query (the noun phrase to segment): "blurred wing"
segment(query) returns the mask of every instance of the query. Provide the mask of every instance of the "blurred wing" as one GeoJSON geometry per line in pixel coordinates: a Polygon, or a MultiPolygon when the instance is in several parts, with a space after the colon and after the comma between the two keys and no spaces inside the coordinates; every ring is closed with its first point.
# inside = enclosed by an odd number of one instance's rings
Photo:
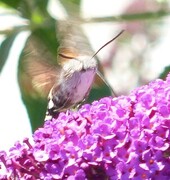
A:
{"type": "Polygon", "coordinates": [[[46,63],[42,61],[36,60],[34,61],[32,61],[28,62],[27,67],[27,72],[35,89],[44,94],[47,95],[53,86],[57,81],[58,78],[59,80],[59,75],[60,69],[52,66],[52,65],[46,63]]]}
{"type": "Polygon", "coordinates": [[[93,51],[89,43],[88,39],[84,33],[83,29],[80,23],[75,20],[77,19],[69,19],[69,21],[58,21],[58,27],[57,31],[58,37],[60,41],[60,47],[59,52],[61,48],[62,49],[70,49],[74,51],[74,53],[78,53],[80,55],[87,55],[92,56],[94,52],[93,51]]]}
{"type": "Polygon", "coordinates": [[[57,62],[57,53],[55,58],[49,52],[45,46],[44,46],[34,39],[32,38],[33,39],[29,39],[26,45],[24,58],[23,67],[24,65],[24,70],[26,74],[29,78],[32,83],[32,84],[36,91],[38,91],[41,95],[46,96],[48,96],[49,92],[55,83],[57,83],[57,81],[59,78],[60,73],[61,69],[57,64],[57,63],[54,63],[54,58],[56,62],[57,62]]]}

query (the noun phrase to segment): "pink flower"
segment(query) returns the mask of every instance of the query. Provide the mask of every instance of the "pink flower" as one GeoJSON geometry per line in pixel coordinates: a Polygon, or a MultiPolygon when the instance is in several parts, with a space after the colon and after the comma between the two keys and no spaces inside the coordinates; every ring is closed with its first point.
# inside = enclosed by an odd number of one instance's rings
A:
{"type": "Polygon", "coordinates": [[[159,80],[154,81],[149,84],[136,89],[128,96],[121,96],[117,98],[107,97],[93,102],[92,105],[87,104],[83,106],[76,112],[69,111],[65,113],[60,113],[59,117],[46,121],[43,128],[39,128],[33,135],[33,142],[31,145],[29,139],[25,139],[22,143],[17,142],[7,153],[1,152],[0,157],[2,165],[6,171],[0,174],[0,179],[44,179],[48,180],[53,179],[74,179],[79,180],[98,179],[102,180],[107,179],[113,180],[120,179],[157,179],[168,180],[170,176],[170,74],[165,81],[159,80]]]}

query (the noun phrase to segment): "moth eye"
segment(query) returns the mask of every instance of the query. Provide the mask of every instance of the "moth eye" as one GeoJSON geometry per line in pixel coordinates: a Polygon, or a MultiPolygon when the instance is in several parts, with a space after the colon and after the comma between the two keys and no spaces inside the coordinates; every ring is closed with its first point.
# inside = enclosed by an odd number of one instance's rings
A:
{"type": "Polygon", "coordinates": [[[58,54],[58,64],[62,65],[69,60],[73,59],[77,59],[78,55],[79,55],[75,48],[70,48],[72,47],[68,48],[63,48],[63,47],[59,49],[58,54]]]}
{"type": "Polygon", "coordinates": [[[63,58],[69,59],[73,59],[74,57],[69,56],[59,53],[58,55],[62,57],[63,58]]]}

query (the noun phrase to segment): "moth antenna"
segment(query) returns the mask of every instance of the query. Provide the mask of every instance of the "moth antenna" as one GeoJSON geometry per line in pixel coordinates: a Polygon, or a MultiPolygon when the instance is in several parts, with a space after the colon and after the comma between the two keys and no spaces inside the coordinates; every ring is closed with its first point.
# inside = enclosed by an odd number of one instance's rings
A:
{"type": "MultiPolygon", "coordinates": [[[[125,30],[121,30],[116,36],[106,43],[95,52],[91,59],[95,57],[103,48],[112,42],[121,35],[124,31],[125,30]]],[[[106,85],[110,90],[115,97],[117,97],[117,95],[114,90],[107,81],[104,77],[102,73],[99,71],[97,71],[97,74],[106,85]]]]}
{"type": "Polygon", "coordinates": [[[91,59],[95,57],[103,48],[112,42],[120,36],[124,31],[125,30],[121,30],[115,37],[106,43],[101,47],[97,50],[91,58],[91,59]]]}

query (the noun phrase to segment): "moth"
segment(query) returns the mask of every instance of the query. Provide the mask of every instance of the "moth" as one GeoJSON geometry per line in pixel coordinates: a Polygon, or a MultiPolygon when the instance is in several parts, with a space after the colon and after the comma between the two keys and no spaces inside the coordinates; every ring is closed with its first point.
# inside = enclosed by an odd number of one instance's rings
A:
{"type": "Polygon", "coordinates": [[[100,46],[99,50],[92,55],[89,51],[84,48],[82,44],[83,44],[82,39],[78,36],[72,36],[72,34],[67,35],[61,42],[60,46],[58,50],[57,61],[58,65],[51,64],[49,61],[45,60],[44,61],[42,56],[40,61],[34,52],[35,56],[28,64],[28,73],[32,79],[32,83],[37,87],[48,93],[48,105],[46,115],[47,116],[57,117],[59,113],[67,110],[77,106],[83,102],[88,96],[92,87],[96,73],[98,75],[107,83],[101,74],[98,70],[98,63],[95,57],[99,51],[113,41],[124,32],[122,30],[120,33],[101,47],[100,46]],[[80,43],[75,43],[76,40],[80,43]]]}

